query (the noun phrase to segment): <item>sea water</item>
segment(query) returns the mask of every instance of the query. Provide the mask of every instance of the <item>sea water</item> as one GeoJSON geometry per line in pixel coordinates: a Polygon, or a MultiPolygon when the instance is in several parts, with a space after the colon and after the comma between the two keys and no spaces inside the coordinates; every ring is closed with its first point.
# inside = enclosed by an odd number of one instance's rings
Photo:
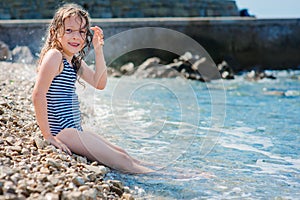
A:
{"type": "Polygon", "coordinates": [[[300,199],[300,71],[267,71],[278,78],[274,80],[266,79],[255,81],[249,81],[244,78],[244,74],[236,76],[234,80],[218,80],[205,83],[178,78],[172,79],[139,79],[131,77],[109,78],[107,88],[85,96],[92,108],[95,118],[86,123],[94,126],[96,131],[112,142],[124,148],[134,157],[154,165],[150,168],[157,170],[155,174],[141,175],[129,175],[113,171],[107,175],[108,178],[121,180],[133,190],[135,198],[140,199],[300,199]]]}

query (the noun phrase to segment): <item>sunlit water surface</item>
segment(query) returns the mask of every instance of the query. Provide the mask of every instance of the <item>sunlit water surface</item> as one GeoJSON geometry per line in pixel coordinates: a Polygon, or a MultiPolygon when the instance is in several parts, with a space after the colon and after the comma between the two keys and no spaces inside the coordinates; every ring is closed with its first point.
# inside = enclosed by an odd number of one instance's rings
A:
{"type": "Polygon", "coordinates": [[[151,166],[158,172],[151,175],[130,175],[119,173],[115,171],[109,173],[107,178],[120,180],[133,190],[135,198],[140,199],[274,199],[278,198],[291,199],[299,199],[300,191],[300,71],[269,71],[278,78],[274,80],[266,79],[255,82],[251,82],[244,79],[244,75],[237,76],[235,80],[215,81],[208,83],[189,81],[180,78],[174,79],[137,79],[130,77],[110,78],[106,89],[102,91],[85,91],[81,95],[84,103],[89,105],[94,114],[95,118],[86,122],[87,126],[93,126],[95,130],[112,142],[126,149],[132,156],[159,166],[151,166]]]}

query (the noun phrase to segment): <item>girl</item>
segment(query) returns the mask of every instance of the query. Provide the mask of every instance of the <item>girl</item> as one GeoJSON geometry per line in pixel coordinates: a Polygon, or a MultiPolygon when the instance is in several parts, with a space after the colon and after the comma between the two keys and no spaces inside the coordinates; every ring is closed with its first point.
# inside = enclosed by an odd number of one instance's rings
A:
{"type": "Polygon", "coordinates": [[[110,143],[96,134],[82,130],[78,98],[75,92],[75,83],[78,76],[94,87],[101,90],[105,88],[107,80],[107,74],[103,51],[104,38],[102,30],[96,26],[90,28],[90,21],[88,13],[79,6],[75,4],[66,4],[57,10],[48,30],[47,40],[41,52],[38,64],[38,74],[32,96],[37,121],[44,138],[53,145],[69,154],[72,152],[86,157],[91,160],[96,160],[101,163],[115,169],[129,173],[145,173],[152,172],[152,170],[141,165],[141,163],[130,156],[121,148],[110,143]],[[89,68],[83,59],[85,55],[85,50],[89,48],[92,42],[95,53],[95,71],[89,68]],[[94,33],[93,37],[89,29],[91,29],[94,33]]]}

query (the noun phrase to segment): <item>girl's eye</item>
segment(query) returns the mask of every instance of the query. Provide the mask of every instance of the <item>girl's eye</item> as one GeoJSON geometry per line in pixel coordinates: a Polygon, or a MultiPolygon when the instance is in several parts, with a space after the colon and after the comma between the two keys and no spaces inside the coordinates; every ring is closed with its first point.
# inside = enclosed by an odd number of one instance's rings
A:
{"type": "Polygon", "coordinates": [[[67,29],[66,28],[65,33],[69,34],[72,33],[72,29],[67,29]]]}

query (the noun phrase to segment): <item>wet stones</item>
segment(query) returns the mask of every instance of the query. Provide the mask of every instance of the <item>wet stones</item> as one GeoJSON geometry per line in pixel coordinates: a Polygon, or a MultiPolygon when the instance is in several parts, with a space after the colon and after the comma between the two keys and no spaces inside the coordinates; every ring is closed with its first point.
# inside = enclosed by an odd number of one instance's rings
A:
{"type": "Polygon", "coordinates": [[[266,78],[269,79],[276,79],[276,77],[275,76],[266,74],[264,71],[254,70],[252,70],[245,75],[245,79],[249,81],[258,81],[266,78]]]}
{"type": "Polygon", "coordinates": [[[231,67],[224,61],[217,66],[213,62],[211,59],[197,55],[193,55],[191,52],[187,52],[172,61],[174,62],[166,64],[161,64],[166,62],[157,57],[148,58],[140,65],[135,67],[132,61],[120,67],[120,71],[115,69],[111,69],[110,75],[119,74],[115,77],[119,77],[122,75],[133,76],[139,78],[168,78],[181,77],[186,79],[195,80],[203,82],[208,82],[212,80],[219,79],[234,79],[234,73],[231,67]]]}

